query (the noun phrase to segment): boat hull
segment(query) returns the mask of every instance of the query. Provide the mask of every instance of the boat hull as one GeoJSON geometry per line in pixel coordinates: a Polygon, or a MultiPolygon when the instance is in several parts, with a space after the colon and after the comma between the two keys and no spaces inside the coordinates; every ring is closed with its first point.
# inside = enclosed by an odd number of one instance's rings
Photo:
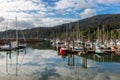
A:
{"type": "Polygon", "coordinates": [[[103,52],[95,52],[96,55],[102,56],[103,54],[103,52]]]}
{"type": "Polygon", "coordinates": [[[65,48],[61,48],[60,51],[60,55],[68,55],[66,54],[70,51],[69,50],[65,48]]]}

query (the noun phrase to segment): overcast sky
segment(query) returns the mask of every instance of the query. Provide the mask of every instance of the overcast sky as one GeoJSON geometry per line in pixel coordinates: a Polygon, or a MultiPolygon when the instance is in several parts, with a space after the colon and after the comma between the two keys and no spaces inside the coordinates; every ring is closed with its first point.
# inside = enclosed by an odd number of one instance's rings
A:
{"type": "Polygon", "coordinates": [[[40,26],[46,27],[50,27],[56,25],[58,25],[64,23],[75,21],[79,19],[83,19],[89,17],[100,14],[113,14],[120,13],[120,0],[0,0],[0,30],[5,30],[7,25],[9,30],[15,28],[15,16],[17,16],[18,22],[18,27],[21,29],[32,28],[40,26]]]}

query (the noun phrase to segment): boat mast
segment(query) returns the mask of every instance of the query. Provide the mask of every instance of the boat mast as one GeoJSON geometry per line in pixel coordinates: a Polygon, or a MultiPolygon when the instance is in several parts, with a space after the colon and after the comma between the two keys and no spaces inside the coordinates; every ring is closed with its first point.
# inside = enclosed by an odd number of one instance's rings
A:
{"type": "Polygon", "coordinates": [[[18,46],[18,31],[17,20],[17,15],[15,18],[16,22],[15,20],[16,24],[16,36],[17,48],[18,46]]]}
{"type": "Polygon", "coordinates": [[[120,29],[118,29],[118,39],[120,42],[120,29]]]}
{"type": "Polygon", "coordinates": [[[88,41],[90,41],[90,26],[88,29],[88,41]]]}
{"type": "Polygon", "coordinates": [[[68,29],[69,25],[70,24],[66,23],[66,39],[68,42],[68,29]]]}
{"type": "Polygon", "coordinates": [[[99,26],[98,28],[98,34],[97,32],[98,36],[98,41],[99,39],[99,35],[100,37],[99,32],[99,26]]]}
{"type": "Polygon", "coordinates": [[[104,24],[103,27],[103,32],[102,36],[103,34],[102,39],[103,37],[102,42],[106,41],[105,40],[104,33],[105,32],[104,29],[104,24]]]}
{"type": "Polygon", "coordinates": [[[77,31],[76,29],[77,33],[77,39],[79,39],[79,22],[78,20],[77,27],[77,31]]]}

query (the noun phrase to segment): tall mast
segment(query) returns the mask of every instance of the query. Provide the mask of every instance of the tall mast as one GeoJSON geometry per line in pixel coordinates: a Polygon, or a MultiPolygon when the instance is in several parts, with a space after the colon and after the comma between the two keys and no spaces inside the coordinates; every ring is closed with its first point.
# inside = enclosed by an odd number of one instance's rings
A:
{"type": "Polygon", "coordinates": [[[90,41],[90,27],[88,30],[88,41],[90,41]]]}
{"type": "Polygon", "coordinates": [[[120,29],[118,29],[118,39],[120,42],[120,29]]]}
{"type": "Polygon", "coordinates": [[[105,30],[104,32],[104,24],[103,27],[103,34],[102,32],[103,36],[103,39],[102,39],[104,43],[105,38],[104,35],[105,30]]]}
{"type": "Polygon", "coordinates": [[[110,33],[112,34],[110,35],[112,40],[113,36],[112,38],[113,33],[112,35],[113,31],[112,32],[112,29],[110,33]]]}
{"type": "Polygon", "coordinates": [[[17,15],[15,18],[16,22],[15,20],[16,24],[16,36],[17,48],[18,46],[18,31],[17,20],[17,15]]]}
{"type": "Polygon", "coordinates": [[[77,29],[78,27],[77,32],[77,39],[81,39],[79,37],[79,22],[78,20],[78,24],[77,29]]]}
{"type": "Polygon", "coordinates": [[[99,38],[99,26],[98,28],[98,40],[99,38]]]}

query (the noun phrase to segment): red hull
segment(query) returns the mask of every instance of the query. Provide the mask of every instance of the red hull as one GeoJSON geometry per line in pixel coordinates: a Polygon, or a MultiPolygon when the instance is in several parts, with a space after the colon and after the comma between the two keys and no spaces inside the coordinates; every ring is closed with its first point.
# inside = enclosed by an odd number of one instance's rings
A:
{"type": "Polygon", "coordinates": [[[60,51],[60,55],[67,55],[67,54],[69,50],[67,49],[65,49],[61,48],[60,51]]]}

